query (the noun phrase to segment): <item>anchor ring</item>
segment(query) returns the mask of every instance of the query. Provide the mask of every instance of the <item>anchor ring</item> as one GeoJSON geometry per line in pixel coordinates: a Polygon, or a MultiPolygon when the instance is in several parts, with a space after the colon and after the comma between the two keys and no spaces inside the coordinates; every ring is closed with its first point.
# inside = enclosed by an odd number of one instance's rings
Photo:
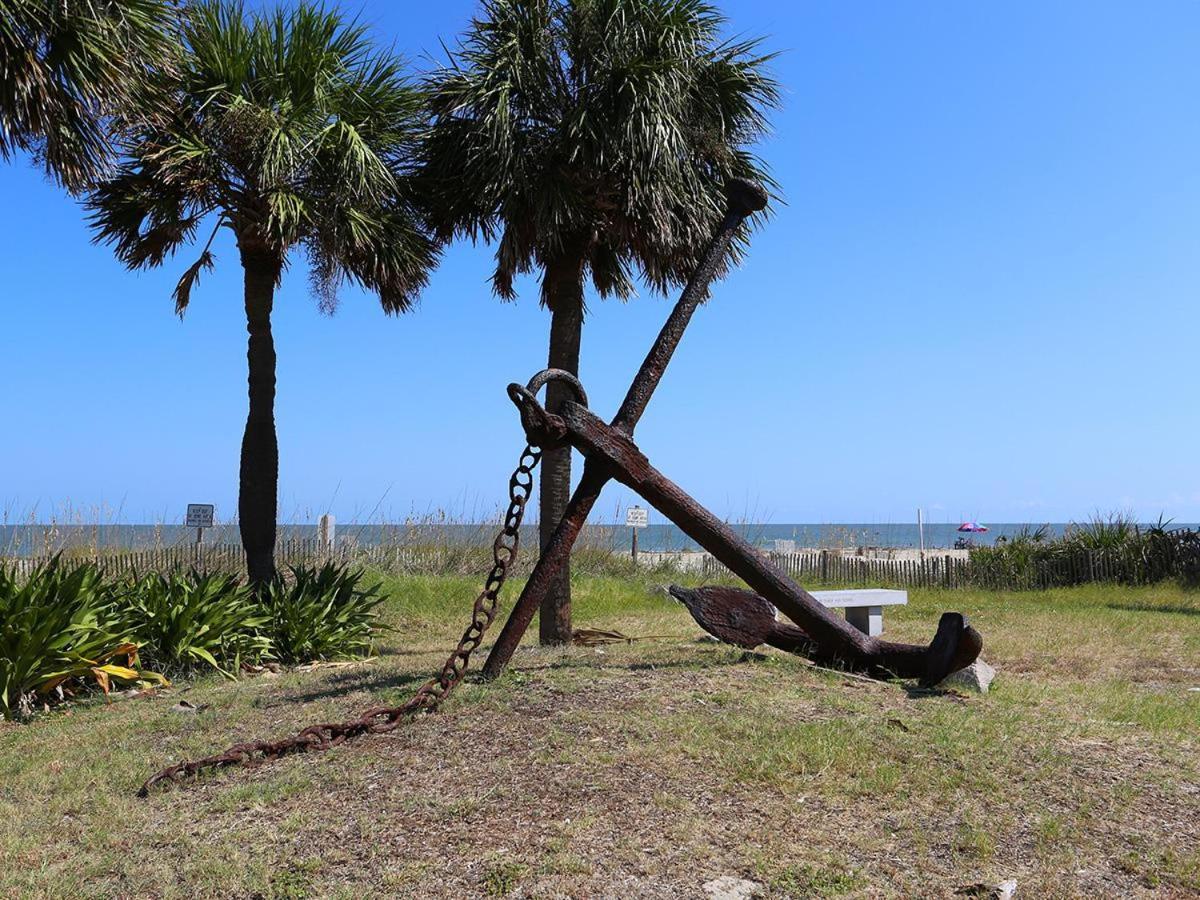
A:
{"type": "Polygon", "coordinates": [[[536,395],[544,385],[552,381],[563,381],[571,388],[578,402],[584,407],[588,407],[588,400],[586,392],[578,378],[566,370],[555,368],[547,368],[534,375],[526,385],[526,389],[531,395],[536,395]]]}

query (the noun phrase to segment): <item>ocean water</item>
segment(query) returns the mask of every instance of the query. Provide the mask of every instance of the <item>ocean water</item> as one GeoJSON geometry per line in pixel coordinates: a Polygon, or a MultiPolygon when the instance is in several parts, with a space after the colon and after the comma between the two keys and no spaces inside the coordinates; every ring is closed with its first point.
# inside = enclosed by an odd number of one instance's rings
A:
{"type": "MultiPolygon", "coordinates": [[[[121,524],[52,526],[36,525],[0,525],[0,555],[27,556],[74,546],[132,549],[193,543],[196,531],[181,525],[141,525],[121,524]]],[[[761,523],[730,523],[733,528],[754,546],[771,549],[826,547],[919,547],[917,523],[761,523]]],[[[338,543],[409,545],[437,543],[490,543],[498,526],[494,523],[395,525],[339,523],[335,529],[338,543]]],[[[1010,537],[1039,526],[1020,523],[987,523],[989,531],[981,534],[959,534],[956,523],[924,524],[926,548],[951,547],[959,537],[969,538],[977,545],[989,545],[1001,536],[1010,537]]],[[[646,551],[699,550],[699,546],[671,523],[655,523],[652,511],[650,525],[639,533],[639,548],[646,551]]],[[[593,546],[629,547],[631,540],[631,528],[599,524],[587,526],[580,541],[593,546]]],[[[238,543],[237,525],[224,524],[205,531],[205,543],[238,543]]],[[[311,540],[317,537],[316,525],[280,525],[279,539],[311,540]]],[[[1046,526],[1052,536],[1060,536],[1072,526],[1065,523],[1050,523],[1046,526]]],[[[524,528],[522,538],[526,547],[535,539],[533,526],[524,528]]],[[[1172,527],[1199,527],[1194,524],[1172,522],[1172,527]]]]}

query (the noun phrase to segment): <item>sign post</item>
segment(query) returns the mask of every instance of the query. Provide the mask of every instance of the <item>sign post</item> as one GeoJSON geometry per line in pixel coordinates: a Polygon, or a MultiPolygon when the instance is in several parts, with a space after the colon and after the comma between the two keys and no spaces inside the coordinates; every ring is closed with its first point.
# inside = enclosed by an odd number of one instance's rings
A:
{"type": "Polygon", "coordinates": [[[637,563],[638,553],[638,530],[648,526],[648,510],[637,505],[635,505],[627,509],[626,520],[626,525],[632,529],[632,538],[631,553],[634,563],[637,563]]]}
{"type": "Polygon", "coordinates": [[[196,556],[199,557],[203,538],[203,529],[213,527],[214,517],[214,504],[188,504],[186,514],[186,526],[196,528],[196,556]]]}

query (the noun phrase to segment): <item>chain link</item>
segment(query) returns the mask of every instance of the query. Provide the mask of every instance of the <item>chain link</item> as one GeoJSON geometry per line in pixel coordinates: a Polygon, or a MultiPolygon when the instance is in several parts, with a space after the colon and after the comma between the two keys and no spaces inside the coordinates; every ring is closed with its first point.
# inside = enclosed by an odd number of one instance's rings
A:
{"type": "Polygon", "coordinates": [[[413,697],[400,706],[371,708],[355,719],[339,723],[322,723],[308,726],[293,736],[276,741],[257,741],[233,745],[222,753],[167,767],[149,778],[137,792],[144,798],[156,784],[165,781],[177,782],[209,769],[266,762],[289,754],[328,749],[356,736],[390,732],[417,713],[435,711],[465,677],[471,655],[478,647],[496,616],[500,592],[518,555],[520,526],[533,486],[533,472],[542,457],[540,448],[527,444],[509,483],[510,501],[499,533],[493,542],[493,562],[483,589],[474,602],[471,621],[440,671],[419,688],[413,697]]]}

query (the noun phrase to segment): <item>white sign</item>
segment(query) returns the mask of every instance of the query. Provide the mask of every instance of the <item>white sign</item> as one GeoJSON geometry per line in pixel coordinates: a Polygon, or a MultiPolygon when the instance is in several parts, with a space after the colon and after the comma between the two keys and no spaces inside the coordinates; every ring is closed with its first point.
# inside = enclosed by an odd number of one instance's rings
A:
{"type": "Polygon", "coordinates": [[[207,528],[213,527],[214,517],[214,504],[188,504],[186,515],[186,527],[207,528]]]}
{"type": "Polygon", "coordinates": [[[626,520],[626,526],[636,528],[644,528],[648,526],[648,510],[638,506],[634,506],[627,509],[626,520]]]}

